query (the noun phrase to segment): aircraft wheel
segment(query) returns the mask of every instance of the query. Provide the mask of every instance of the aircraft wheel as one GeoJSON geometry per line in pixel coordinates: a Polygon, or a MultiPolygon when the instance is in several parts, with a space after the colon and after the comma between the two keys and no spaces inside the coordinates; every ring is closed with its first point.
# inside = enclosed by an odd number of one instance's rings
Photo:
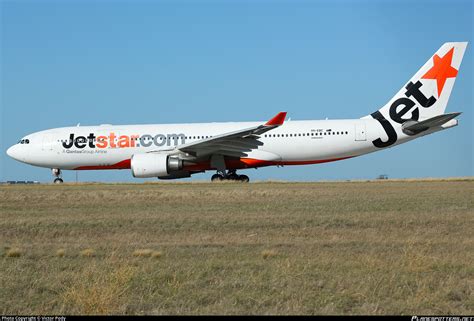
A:
{"type": "Polygon", "coordinates": [[[54,183],[56,184],[60,184],[63,183],[63,179],[59,178],[55,178],[57,179],[54,179],[54,183]]]}
{"type": "Polygon", "coordinates": [[[250,182],[249,181],[249,177],[246,175],[239,175],[239,181],[246,183],[250,182]]]}
{"type": "Polygon", "coordinates": [[[211,180],[213,182],[218,181],[222,181],[224,179],[221,175],[217,174],[213,174],[215,175],[212,175],[211,180]]]}
{"type": "Polygon", "coordinates": [[[229,175],[228,174],[227,180],[231,180],[235,181],[236,180],[240,180],[240,176],[234,173],[233,173],[229,175]]]}

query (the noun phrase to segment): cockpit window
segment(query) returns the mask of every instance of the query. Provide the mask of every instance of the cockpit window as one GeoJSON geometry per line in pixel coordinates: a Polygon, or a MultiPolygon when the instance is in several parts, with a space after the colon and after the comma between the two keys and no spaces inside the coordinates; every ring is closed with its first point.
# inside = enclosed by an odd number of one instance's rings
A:
{"type": "Polygon", "coordinates": [[[23,139],[18,142],[20,144],[29,144],[30,143],[29,139],[23,139]]]}

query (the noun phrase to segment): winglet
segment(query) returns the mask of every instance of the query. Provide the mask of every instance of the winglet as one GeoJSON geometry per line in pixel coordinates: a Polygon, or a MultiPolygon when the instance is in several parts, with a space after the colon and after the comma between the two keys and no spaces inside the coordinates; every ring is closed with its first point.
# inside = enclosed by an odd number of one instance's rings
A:
{"type": "Polygon", "coordinates": [[[268,126],[279,126],[283,124],[285,120],[287,113],[288,112],[281,112],[279,113],[271,119],[264,125],[268,126]]]}

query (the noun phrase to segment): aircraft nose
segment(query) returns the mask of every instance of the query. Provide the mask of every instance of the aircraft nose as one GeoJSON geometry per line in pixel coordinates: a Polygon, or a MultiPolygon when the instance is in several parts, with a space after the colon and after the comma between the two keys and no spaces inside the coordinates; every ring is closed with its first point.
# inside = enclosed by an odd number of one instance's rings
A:
{"type": "Polygon", "coordinates": [[[9,148],[8,148],[7,152],[6,152],[8,156],[16,160],[20,160],[19,154],[18,145],[14,145],[9,148]]]}

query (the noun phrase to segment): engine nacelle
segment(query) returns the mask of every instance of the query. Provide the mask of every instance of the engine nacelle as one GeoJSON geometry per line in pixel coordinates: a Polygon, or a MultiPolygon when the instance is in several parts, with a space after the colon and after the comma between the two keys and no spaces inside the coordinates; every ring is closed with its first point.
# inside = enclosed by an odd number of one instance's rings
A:
{"type": "Polygon", "coordinates": [[[182,170],[183,166],[183,161],[177,157],[171,156],[167,154],[157,153],[146,153],[142,154],[136,154],[132,156],[131,161],[131,168],[133,176],[139,178],[160,177],[164,177],[172,175],[174,171],[175,172],[182,170]]]}
{"type": "Polygon", "coordinates": [[[159,176],[158,178],[162,180],[168,180],[175,179],[186,178],[191,177],[191,173],[188,171],[175,171],[177,172],[172,172],[172,173],[166,176],[159,176]]]}

